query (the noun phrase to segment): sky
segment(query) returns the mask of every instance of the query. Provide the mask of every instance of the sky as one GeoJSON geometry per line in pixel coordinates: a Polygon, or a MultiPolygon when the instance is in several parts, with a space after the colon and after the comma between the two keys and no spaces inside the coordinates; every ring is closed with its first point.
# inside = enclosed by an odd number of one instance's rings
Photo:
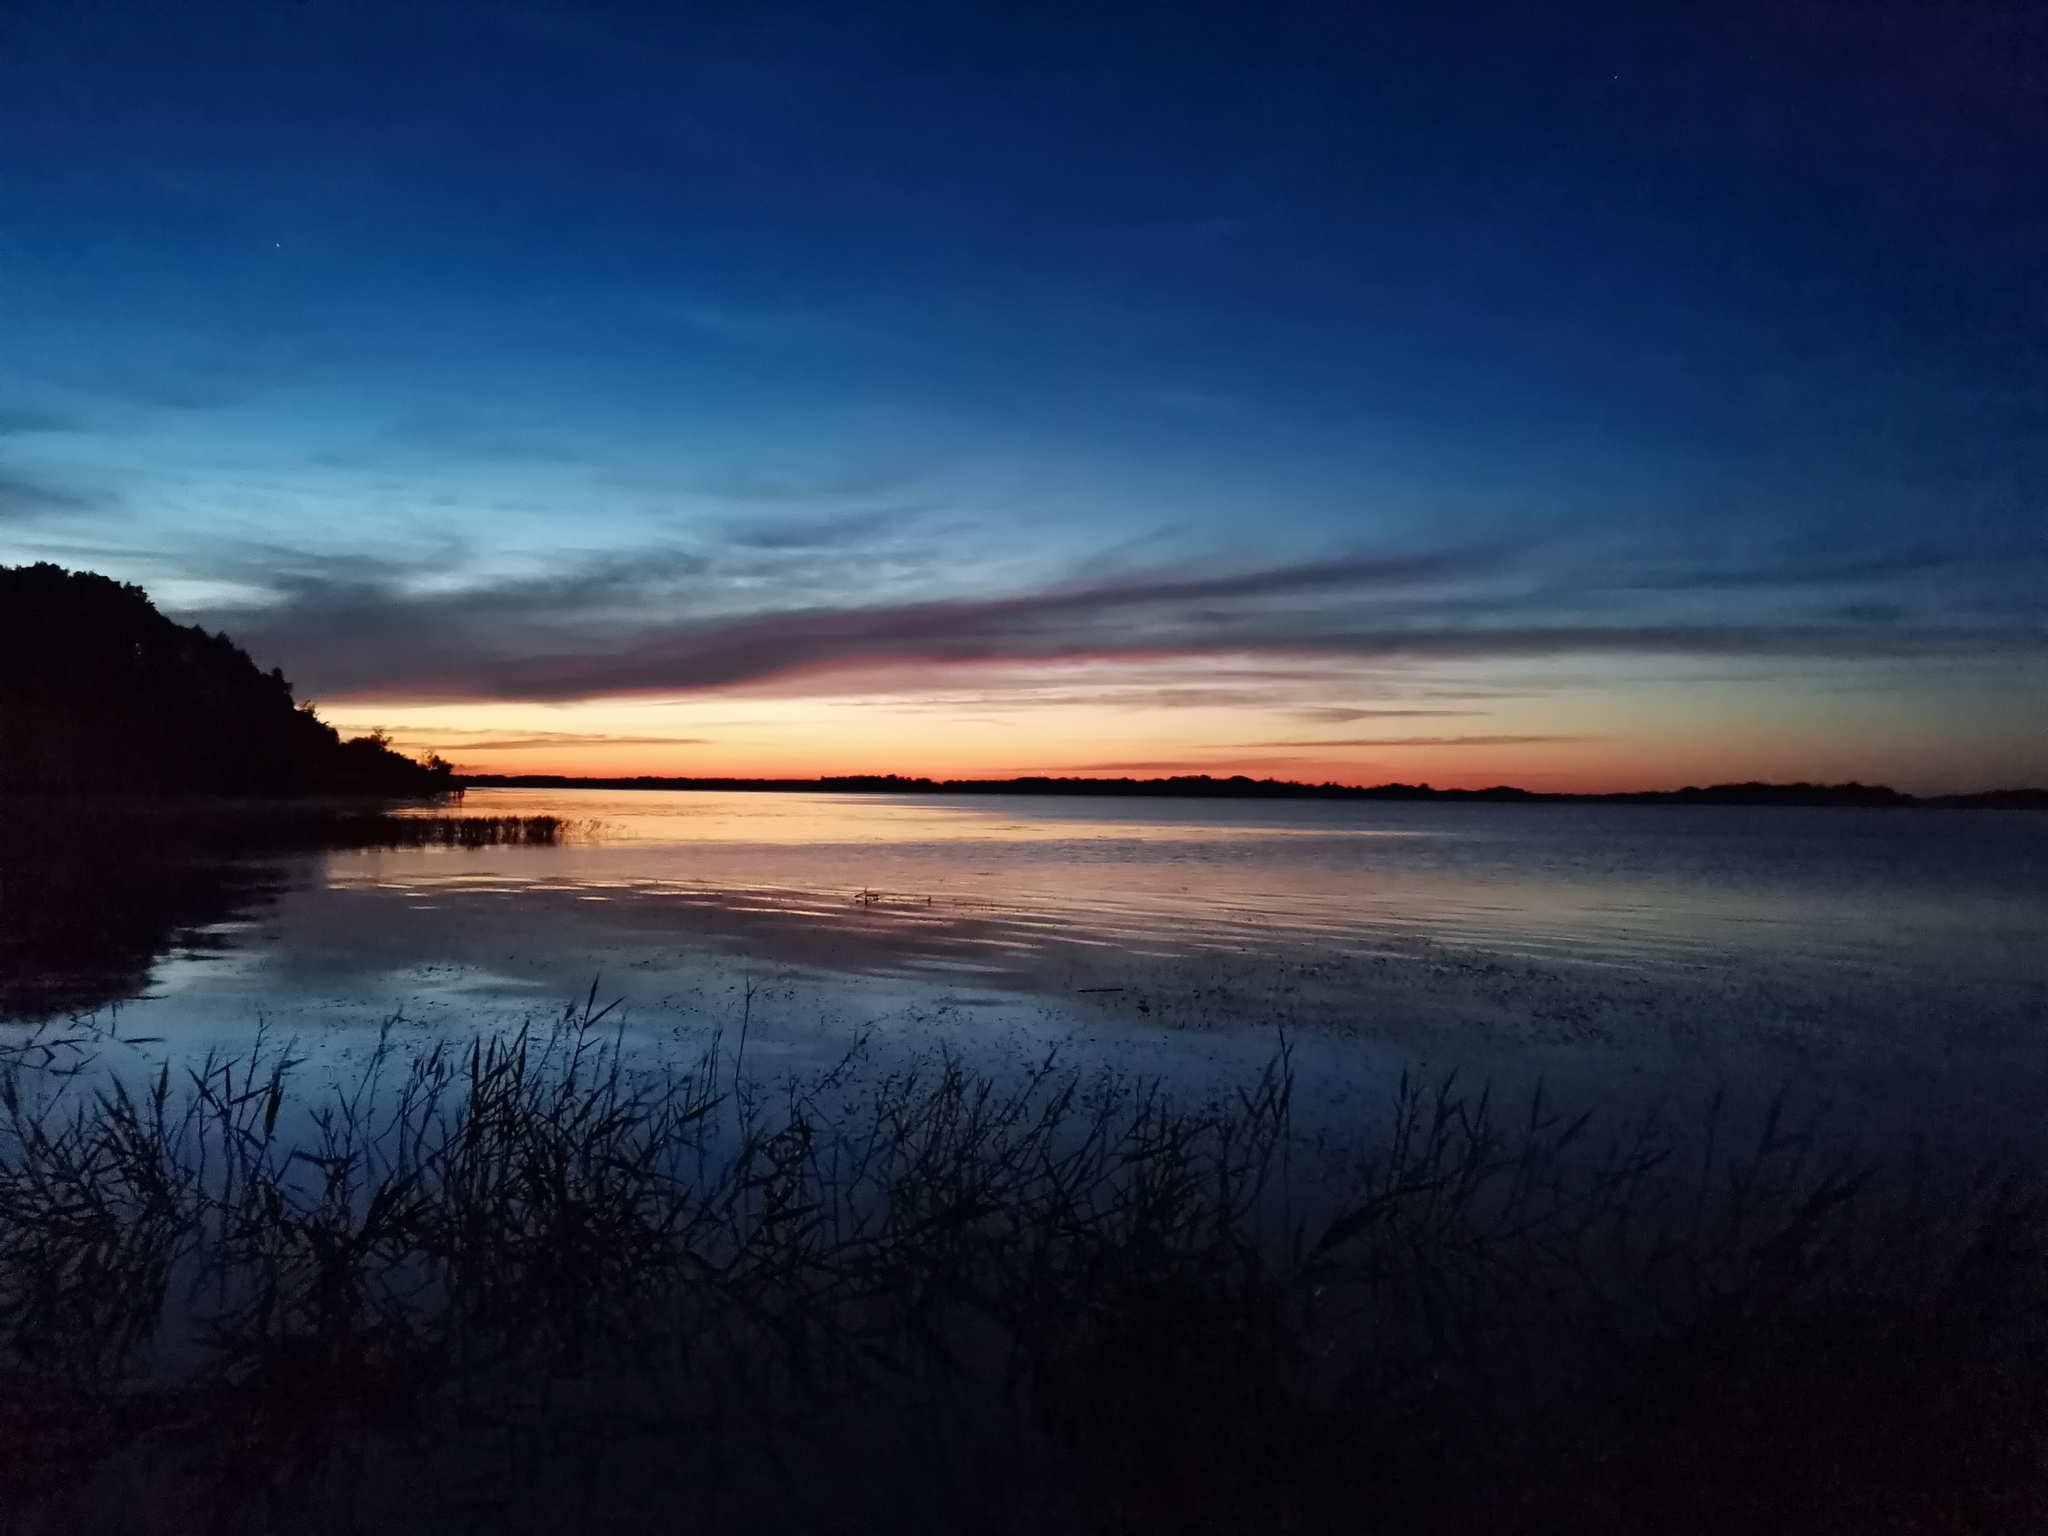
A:
{"type": "Polygon", "coordinates": [[[46,559],[140,583],[173,616],[228,632],[335,722],[480,771],[706,775],[1244,773],[1297,779],[1607,790],[1755,778],[1878,781],[1930,792],[2048,781],[2048,7],[1983,3],[1455,4],[523,4],[516,0],[7,0],[0,8],[0,565],[46,559]]]}

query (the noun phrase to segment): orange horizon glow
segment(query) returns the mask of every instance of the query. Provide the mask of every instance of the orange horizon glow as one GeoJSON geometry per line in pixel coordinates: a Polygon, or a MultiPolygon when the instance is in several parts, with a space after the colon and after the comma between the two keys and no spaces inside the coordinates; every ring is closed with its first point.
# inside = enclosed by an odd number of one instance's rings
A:
{"type": "Polygon", "coordinates": [[[1292,658],[1242,657],[1019,665],[999,663],[776,679],[767,684],[665,697],[607,697],[557,703],[344,699],[322,706],[321,715],[349,735],[381,728],[402,752],[440,754],[463,772],[605,777],[813,778],[869,774],[940,780],[1045,777],[1153,778],[1200,774],[1366,785],[1396,782],[1595,793],[1746,780],[1885,783],[1920,794],[1998,788],[2042,781],[2048,739],[2014,741],[2009,718],[1983,729],[1981,701],[1951,687],[1905,718],[1893,702],[1825,676],[1758,689],[1753,678],[1678,675],[1650,669],[1632,678],[1581,675],[1560,664],[1526,665],[1509,674],[1454,667],[1372,672],[1292,658]]]}

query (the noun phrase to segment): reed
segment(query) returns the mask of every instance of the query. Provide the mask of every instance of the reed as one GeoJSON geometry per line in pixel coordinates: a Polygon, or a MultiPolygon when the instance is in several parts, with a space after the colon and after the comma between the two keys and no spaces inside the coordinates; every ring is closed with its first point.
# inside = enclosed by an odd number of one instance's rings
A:
{"type": "Polygon", "coordinates": [[[0,1411],[16,1448],[0,1488],[14,1510],[89,1526],[94,1489],[144,1479],[166,1530],[200,1519],[237,1528],[455,1529],[484,1511],[495,1530],[648,1519],[686,1499],[696,1529],[801,1519],[838,1529],[1457,1531],[2005,1529],[2040,1501],[2048,1427],[2048,1252],[2039,1194],[2024,1180],[1879,1176],[1774,1115],[1731,1152],[1523,1104],[1513,1117],[1455,1080],[1404,1083],[1371,1135],[1337,1146],[1296,1129],[1285,1053],[1226,1102],[1179,1105],[1155,1083],[1043,1069],[999,1083],[949,1060],[874,1078],[857,1064],[779,1087],[743,1078],[717,1047],[686,1066],[642,1070],[589,1003],[553,1026],[406,1052],[389,1036],[359,1080],[303,1090],[303,1065],[272,1047],[129,1085],[15,1062],[0,1075],[0,1411]]]}
{"type": "Polygon", "coordinates": [[[469,849],[502,846],[556,846],[568,830],[561,819],[550,815],[508,816],[419,814],[397,816],[372,813],[332,813],[309,825],[307,840],[328,848],[415,848],[444,847],[469,849]]]}

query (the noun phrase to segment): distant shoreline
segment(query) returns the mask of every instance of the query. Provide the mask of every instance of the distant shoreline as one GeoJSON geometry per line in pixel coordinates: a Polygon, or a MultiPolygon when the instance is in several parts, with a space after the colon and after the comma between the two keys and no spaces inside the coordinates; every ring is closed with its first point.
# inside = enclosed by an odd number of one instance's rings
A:
{"type": "Polygon", "coordinates": [[[1363,786],[1201,775],[1151,779],[1022,777],[998,780],[938,780],[890,775],[853,775],[800,779],[457,774],[457,788],[626,789],[720,792],[939,794],[1267,800],[1603,803],[1923,809],[2048,809],[2048,788],[2003,789],[1964,795],[1916,796],[1884,786],[1850,783],[1834,785],[1745,783],[1604,794],[1541,792],[1506,786],[1472,790],[1401,784],[1363,786]]]}

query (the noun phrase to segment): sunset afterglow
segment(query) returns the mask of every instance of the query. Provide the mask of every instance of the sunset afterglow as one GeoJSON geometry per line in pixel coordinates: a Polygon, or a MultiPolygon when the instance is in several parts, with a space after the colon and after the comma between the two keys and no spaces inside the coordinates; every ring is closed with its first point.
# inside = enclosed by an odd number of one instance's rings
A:
{"type": "Polygon", "coordinates": [[[1244,774],[1594,789],[1752,778],[1879,780],[1921,790],[1979,789],[2044,777],[2048,667],[2036,334],[2048,157],[2035,87],[1991,31],[1825,27],[1807,13],[1338,9],[1036,10],[988,33],[829,8],[480,7],[431,4],[26,7],[0,31],[0,565],[45,560],[142,584],[174,616],[228,632],[335,721],[480,770],[609,774],[1244,774]]]}

